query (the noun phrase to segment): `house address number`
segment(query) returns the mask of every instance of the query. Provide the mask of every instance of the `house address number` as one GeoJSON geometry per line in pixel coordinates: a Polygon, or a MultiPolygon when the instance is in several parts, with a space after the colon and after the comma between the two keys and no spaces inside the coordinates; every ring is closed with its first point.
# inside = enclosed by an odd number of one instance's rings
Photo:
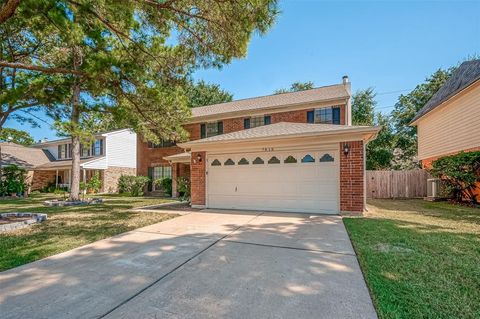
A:
{"type": "Polygon", "coordinates": [[[272,147],[264,147],[263,146],[262,151],[269,152],[274,151],[274,148],[272,147]]]}

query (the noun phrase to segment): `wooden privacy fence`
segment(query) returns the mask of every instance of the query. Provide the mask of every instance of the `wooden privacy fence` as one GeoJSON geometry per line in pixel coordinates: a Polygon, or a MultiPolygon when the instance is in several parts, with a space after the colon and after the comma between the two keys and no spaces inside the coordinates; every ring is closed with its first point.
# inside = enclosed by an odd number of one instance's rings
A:
{"type": "Polygon", "coordinates": [[[366,177],[367,198],[422,198],[427,196],[427,180],[430,176],[427,171],[418,169],[419,170],[391,171],[367,171],[366,177]]]}

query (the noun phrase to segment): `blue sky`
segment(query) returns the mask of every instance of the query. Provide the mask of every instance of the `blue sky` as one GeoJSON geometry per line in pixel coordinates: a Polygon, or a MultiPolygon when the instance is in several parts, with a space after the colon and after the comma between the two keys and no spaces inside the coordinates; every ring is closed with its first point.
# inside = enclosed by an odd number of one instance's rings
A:
{"type": "MultiPolygon", "coordinates": [[[[480,1],[349,1],[285,0],[280,2],[281,13],[275,25],[266,35],[254,37],[250,44],[247,57],[233,62],[219,70],[202,70],[195,73],[195,78],[219,84],[225,89],[233,93],[235,99],[271,94],[276,89],[289,86],[294,81],[312,81],[318,86],[340,83],[342,75],[349,75],[354,91],[373,86],[377,92],[378,111],[389,112],[401,93],[406,93],[439,68],[447,68],[474,54],[480,55],[480,1]]],[[[56,134],[43,123],[41,128],[35,129],[9,121],[6,126],[27,130],[37,139],[45,137],[54,138],[56,134]]]]}

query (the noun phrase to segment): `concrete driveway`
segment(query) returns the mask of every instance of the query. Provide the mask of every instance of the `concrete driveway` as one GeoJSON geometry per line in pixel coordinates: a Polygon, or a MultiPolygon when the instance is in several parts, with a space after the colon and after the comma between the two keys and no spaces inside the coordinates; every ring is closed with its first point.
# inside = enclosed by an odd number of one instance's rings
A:
{"type": "Polygon", "coordinates": [[[7,271],[0,273],[0,318],[245,318],[377,318],[354,252],[340,217],[336,216],[314,216],[295,214],[204,210],[190,213],[168,221],[148,226],[7,271]]]}

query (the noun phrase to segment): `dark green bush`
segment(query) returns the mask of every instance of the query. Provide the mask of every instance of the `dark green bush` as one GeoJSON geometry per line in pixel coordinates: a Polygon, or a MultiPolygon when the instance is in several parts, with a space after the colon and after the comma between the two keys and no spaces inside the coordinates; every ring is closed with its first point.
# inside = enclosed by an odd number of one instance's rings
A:
{"type": "Polygon", "coordinates": [[[2,168],[0,172],[0,193],[2,196],[14,194],[20,195],[25,191],[26,185],[25,179],[26,175],[26,170],[15,165],[9,165],[2,168]]]}
{"type": "Polygon", "coordinates": [[[161,186],[163,190],[165,193],[166,194],[170,196],[172,195],[172,179],[170,178],[163,178],[161,181],[161,186]]]}
{"type": "Polygon", "coordinates": [[[475,192],[480,182],[480,151],[475,152],[463,152],[450,156],[443,157],[433,162],[430,172],[434,177],[440,178],[447,189],[448,192],[452,194],[453,198],[458,201],[462,201],[465,199],[470,202],[477,204],[478,202],[475,192]]]}

